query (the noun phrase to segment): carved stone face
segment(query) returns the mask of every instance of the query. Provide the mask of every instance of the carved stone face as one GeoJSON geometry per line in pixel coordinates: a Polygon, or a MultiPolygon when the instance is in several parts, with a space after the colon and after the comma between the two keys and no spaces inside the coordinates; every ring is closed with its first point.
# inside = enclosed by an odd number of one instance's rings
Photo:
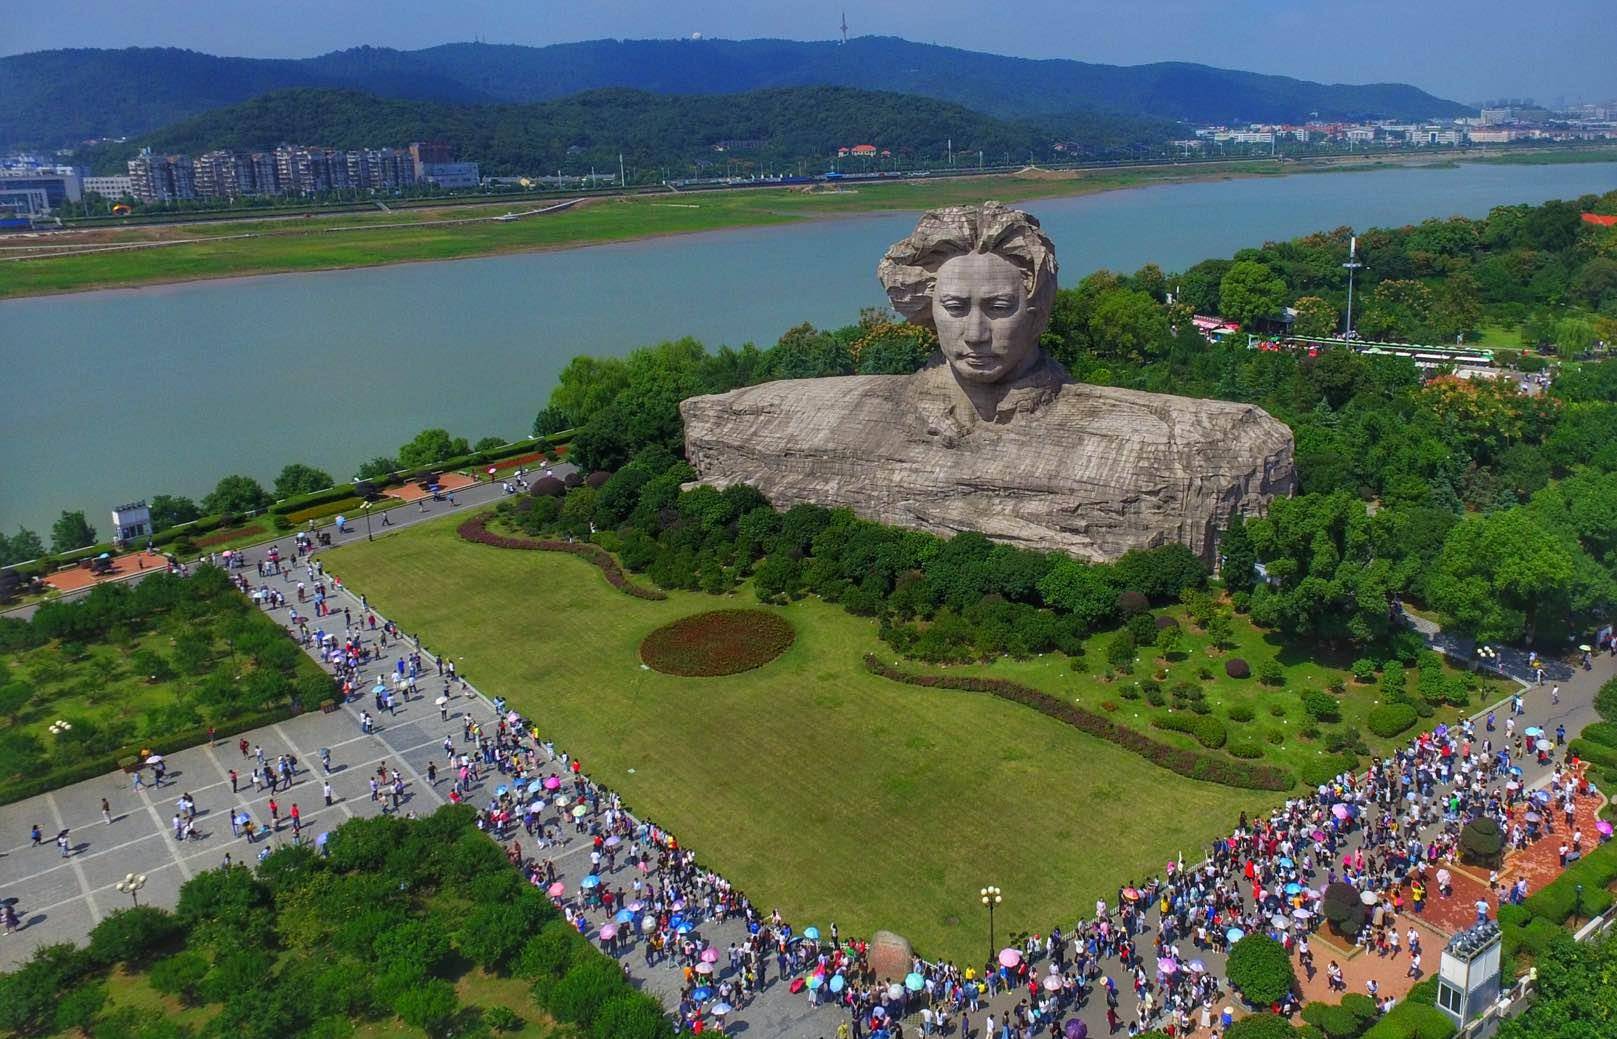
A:
{"type": "Polygon", "coordinates": [[[996,254],[972,252],[950,258],[938,268],[932,300],[932,315],[941,348],[958,381],[986,385],[1014,379],[1034,367],[1040,356],[1038,337],[1044,326],[1043,316],[1030,307],[1023,274],[1013,263],[996,254]]]}

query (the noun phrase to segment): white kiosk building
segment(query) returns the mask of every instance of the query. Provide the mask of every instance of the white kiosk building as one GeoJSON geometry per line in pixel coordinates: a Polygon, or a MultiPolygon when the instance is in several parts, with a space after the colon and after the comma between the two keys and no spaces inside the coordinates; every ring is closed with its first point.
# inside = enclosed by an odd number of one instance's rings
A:
{"type": "Polygon", "coordinates": [[[1436,1005],[1461,1028],[1483,1015],[1500,997],[1501,932],[1497,922],[1487,920],[1455,935],[1442,951],[1436,1005]]]}
{"type": "Polygon", "coordinates": [[[115,507],[112,511],[113,540],[121,545],[152,534],[151,513],[145,500],[135,502],[115,507]]]}

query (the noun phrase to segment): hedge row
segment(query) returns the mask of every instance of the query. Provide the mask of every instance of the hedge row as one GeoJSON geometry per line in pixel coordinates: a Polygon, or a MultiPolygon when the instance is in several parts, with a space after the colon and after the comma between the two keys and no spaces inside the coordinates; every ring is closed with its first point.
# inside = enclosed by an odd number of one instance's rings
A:
{"type": "Polygon", "coordinates": [[[1186,733],[1194,737],[1203,747],[1217,750],[1225,745],[1228,734],[1226,725],[1217,718],[1210,715],[1204,715],[1176,713],[1163,713],[1154,717],[1151,724],[1156,728],[1186,733]]]}
{"type": "Polygon", "coordinates": [[[865,665],[872,673],[890,680],[923,687],[944,688],[987,693],[1033,709],[1135,753],[1155,764],[1190,778],[1245,789],[1283,791],[1291,789],[1295,781],[1290,772],[1282,768],[1231,760],[1199,751],[1168,746],[1139,731],[1025,685],[1008,680],[967,676],[917,674],[884,664],[872,654],[865,655],[865,665]]]}
{"type": "Polygon", "coordinates": [[[1556,925],[1563,925],[1576,911],[1584,918],[1599,915],[1612,905],[1613,895],[1606,889],[1617,877],[1617,842],[1606,842],[1593,847],[1552,881],[1528,897],[1522,905],[1531,913],[1556,925]],[[1580,905],[1577,887],[1580,883],[1583,887],[1580,905]]]}
{"type": "Polygon", "coordinates": [[[495,534],[487,529],[487,516],[474,516],[463,522],[457,529],[458,535],[465,540],[498,548],[560,552],[569,553],[585,559],[600,568],[607,581],[617,589],[638,598],[655,601],[665,600],[668,596],[660,590],[642,587],[630,581],[616,559],[604,549],[593,543],[544,540],[495,534]]]}
{"type": "Polygon", "coordinates": [[[1580,759],[1607,769],[1617,769],[1617,748],[1593,741],[1584,735],[1569,741],[1568,750],[1580,759]]]}
{"type": "MultiPolygon", "coordinates": [[[[0,804],[8,804],[71,784],[98,777],[121,768],[121,760],[136,757],[141,749],[149,749],[155,753],[169,754],[202,744],[207,741],[207,725],[200,725],[173,733],[161,739],[147,740],[121,747],[107,754],[80,759],[72,764],[0,785],[0,804]]],[[[233,717],[216,726],[221,737],[285,721],[301,712],[287,704],[270,710],[233,717]]]]}

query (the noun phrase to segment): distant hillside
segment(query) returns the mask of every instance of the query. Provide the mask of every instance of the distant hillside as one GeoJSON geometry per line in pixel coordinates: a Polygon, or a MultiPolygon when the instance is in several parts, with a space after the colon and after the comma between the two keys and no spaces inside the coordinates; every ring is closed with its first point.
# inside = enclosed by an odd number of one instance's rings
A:
{"type": "Polygon", "coordinates": [[[1064,60],[1029,60],[915,43],[891,37],[861,37],[846,44],[768,40],[603,40],[539,47],[455,43],[412,52],[363,47],[307,59],[258,59],[217,57],[175,49],[79,50],[46,51],[0,58],[0,144],[58,145],[96,136],[138,134],[270,91],[290,87],[342,87],[389,97],[462,103],[545,101],[601,88],[618,87],[675,95],[731,93],[788,86],[831,85],[925,96],[1006,118],[1092,110],[1197,122],[1296,120],[1315,113],[1325,118],[1447,116],[1469,110],[1404,84],[1331,85],[1183,63],[1115,66],[1064,60]]]}
{"type": "Polygon", "coordinates": [[[355,91],[304,89],[280,91],[201,115],[123,144],[94,148],[87,156],[95,168],[114,173],[140,146],[195,155],[216,148],[247,152],[293,142],[348,148],[433,139],[448,141],[458,154],[480,161],[486,173],[507,174],[615,169],[620,151],[630,169],[667,169],[670,176],[690,175],[692,163],[723,163],[737,156],[777,163],[812,162],[807,172],[820,172],[837,147],[868,142],[902,157],[942,157],[951,139],[960,155],[983,150],[992,161],[1049,160],[1054,142],[1076,136],[1091,153],[1124,150],[1131,144],[1163,139],[1171,124],[1098,116],[1049,117],[1040,123],[999,120],[959,106],[926,98],[837,87],[797,87],[727,95],[671,96],[621,89],[591,91],[562,100],[520,105],[462,105],[382,98],[355,91]]]}

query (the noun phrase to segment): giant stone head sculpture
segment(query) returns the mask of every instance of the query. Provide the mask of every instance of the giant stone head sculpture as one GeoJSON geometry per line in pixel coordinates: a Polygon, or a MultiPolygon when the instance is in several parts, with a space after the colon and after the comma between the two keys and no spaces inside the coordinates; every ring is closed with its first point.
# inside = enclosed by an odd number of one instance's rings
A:
{"type": "Polygon", "coordinates": [[[924,213],[914,232],[888,249],[876,272],[895,310],[909,322],[934,329],[955,378],[963,384],[982,386],[1011,381],[1031,371],[1042,359],[1038,338],[1048,325],[1056,285],[1057,265],[1053,246],[1033,216],[992,201],[984,204],[943,208],[924,213]]]}

